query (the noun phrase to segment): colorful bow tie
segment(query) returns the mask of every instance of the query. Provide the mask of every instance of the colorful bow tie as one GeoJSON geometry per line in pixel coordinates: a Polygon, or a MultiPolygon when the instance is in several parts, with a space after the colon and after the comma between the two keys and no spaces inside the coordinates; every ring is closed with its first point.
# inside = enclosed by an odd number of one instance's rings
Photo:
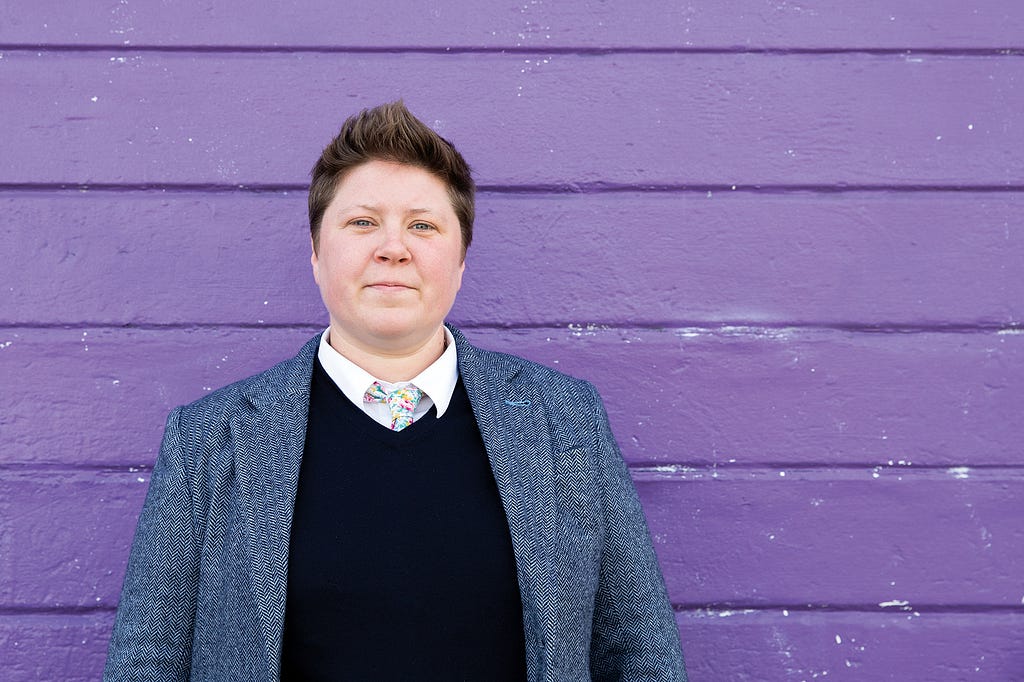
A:
{"type": "Polygon", "coordinates": [[[397,388],[390,392],[386,392],[380,383],[375,381],[369,389],[364,393],[364,401],[384,403],[388,406],[391,414],[391,423],[390,428],[395,431],[400,431],[413,423],[413,415],[416,407],[423,395],[422,391],[411,384],[401,388],[397,388]]]}

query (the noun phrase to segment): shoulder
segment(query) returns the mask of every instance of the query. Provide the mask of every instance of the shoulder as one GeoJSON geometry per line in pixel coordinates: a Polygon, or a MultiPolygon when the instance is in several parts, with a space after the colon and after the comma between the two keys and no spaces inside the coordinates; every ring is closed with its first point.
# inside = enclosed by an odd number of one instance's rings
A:
{"type": "Polygon", "coordinates": [[[209,428],[212,424],[229,422],[234,416],[283,399],[308,398],[309,384],[314,358],[319,340],[319,333],[304,344],[298,354],[279,363],[268,369],[220,388],[197,400],[176,409],[183,426],[191,425],[209,428]]]}
{"type": "Polygon", "coordinates": [[[522,357],[511,353],[478,349],[481,354],[485,356],[490,363],[509,367],[515,371],[514,380],[520,383],[529,383],[543,386],[549,389],[577,391],[584,390],[592,390],[592,385],[589,381],[570,375],[546,365],[522,357]]]}
{"type": "Polygon", "coordinates": [[[499,407],[512,395],[515,400],[529,399],[546,417],[550,432],[558,441],[558,447],[566,448],[597,438],[607,420],[603,404],[595,388],[590,382],[513,354],[482,349],[470,344],[457,330],[453,330],[459,353],[460,372],[473,400],[474,396],[483,397],[499,407]]]}
{"type": "Polygon", "coordinates": [[[548,391],[563,391],[590,395],[597,394],[592,384],[586,380],[575,377],[550,367],[514,354],[481,348],[469,342],[459,330],[452,328],[458,349],[460,363],[470,371],[489,375],[496,378],[507,377],[509,381],[522,384],[532,384],[542,386],[548,391]]]}

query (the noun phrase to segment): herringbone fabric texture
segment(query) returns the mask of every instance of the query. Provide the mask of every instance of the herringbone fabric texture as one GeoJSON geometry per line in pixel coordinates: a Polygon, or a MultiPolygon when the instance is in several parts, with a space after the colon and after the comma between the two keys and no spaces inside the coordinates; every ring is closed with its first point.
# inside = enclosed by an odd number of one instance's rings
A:
{"type": "MultiPolygon", "coordinates": [[[[291,517],[304,441],[311,371],[318,340],[314,337],[293,359],[172,412],[135,538],[114,629],[104,680],[278,680],[291,517]]],[[[460,374],[468,392],[509,523],[522,599],[529,682],[566,682],[578,680],[686,680],[675,622],[635,490],[611,433],[601,401],[592,385],[513,356],[476,349],[455,329],[460,374]]]]}

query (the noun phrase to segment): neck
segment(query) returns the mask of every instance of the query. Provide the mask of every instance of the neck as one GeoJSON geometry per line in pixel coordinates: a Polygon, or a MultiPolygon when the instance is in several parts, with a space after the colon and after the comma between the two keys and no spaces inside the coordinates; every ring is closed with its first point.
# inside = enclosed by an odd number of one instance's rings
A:
{"type": "Polygon", "coordinates": [[[342,335],[332,325],[328,340],[332,348],[377,379],[392,383],[410,381],[437,360],[445,350],[446,335],[443,327],[439,327],[433,335],[421,343],[395,350],[367,347],[353,342],[342,335]]]}

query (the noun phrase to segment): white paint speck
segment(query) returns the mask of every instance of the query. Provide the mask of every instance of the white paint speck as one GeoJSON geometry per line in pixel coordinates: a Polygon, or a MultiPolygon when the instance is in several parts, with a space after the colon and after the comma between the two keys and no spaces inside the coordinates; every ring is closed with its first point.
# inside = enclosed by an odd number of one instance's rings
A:
{"type": "Polygon", "coordinates": [[[137,481],[140,483],[144,483],[145,481],[146,480],[142,477],[137,477],[137,481]]]}
{"type": "Polygon", "coordinates": [[[780,471],[779,474],[780,477],[785,477],[786,473],[785,471],[780,471]]]}
{"type": "Polygon", "coordinates": [[[90,98],[93,103],[94,101],[94,103],[98,101],[98,97],[97,96],[93,96],[90,98]]]}
{"type": "Polygon", "coordinates": [[[835,637],[835,641],[837,645],[842,644],[842,639],[840,635],[836,633],[835,637]]]}
{"type": "Polygon", "coordinates": [[[969,129],[967,130],[973,130],[974,127],[973,124],[968,124],[967,128],[969,129]]]}
{"type": "Polygon", "coordinates": [[[938,141],[940,141],[942,140],[942,136],[941,135],[938,135],[934,138],[938,141]]]}
{"type": "Polygon", "coordinates": [[[952,467],[947,469],[947,473],[952,476],[956,479],[965,479],[969,478],[970,468],[968,467],[952,467]]]}
{"type": "MultiPolygon", "coordinates": [[[[789,615],[789,613],[787,609],[783,609],[783,613],[784,617],[788,617],[789,615]]],[[[1023,599],[1022,601],[1024,601],[1023,599]]]]}
{"type": "Polygon", "coordinates": [[[903,600],[892,600],[890,601],[882,602],[877,605],[882,608],[895,607],[903,607],[907,606],[910,602],[903,600]]]}

